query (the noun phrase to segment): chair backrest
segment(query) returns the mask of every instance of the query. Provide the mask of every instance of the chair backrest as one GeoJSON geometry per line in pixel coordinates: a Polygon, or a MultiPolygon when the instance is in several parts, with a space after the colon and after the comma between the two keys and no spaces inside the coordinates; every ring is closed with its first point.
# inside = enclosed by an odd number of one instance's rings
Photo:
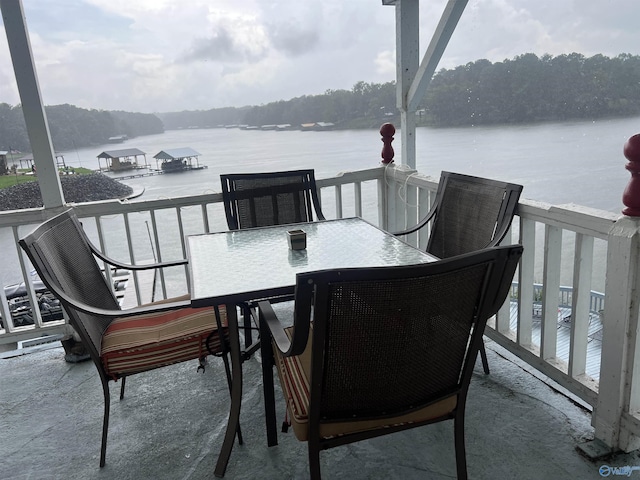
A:
{"type": "Polygon", "coordinates": [[[497,245],[505,236],[516,212],[519,197],[523,187],[519,185],[483,178],[442,171],[435,202],[435,215],[433,219],[427,247],[428,252],[440,258],[447,258],[497,245]]]}
{"type": "Polygon", "coordinates": [[[318,220],[324,220],[321,210],[313,170],[298,170],[292,171],[248,174],[225,174],[220,176],[228,226],[230,230],[312,221],[314,210],[318,220]]]}
{"type": "Polygon", "coordinates": [[[90,315],[78,309],[78,305],[85,305],[90,307],[118,311],[120,307],[114,294],[93,255],[90,243],[79,221],[72,211],[68,210],[43,223],[19,242],[46,286],[63,304],[71,322],[94,360],[98,362],[102,335],[112,320],[108,318],[90,315]]]}
{"type": "Polygon", "coordinates": [[[297,275],[294,336],[298,325],[308,323],[313,310],[312,361],[310,386],[310,429],[315,422],[367,419],[392,416],[417,409],[456,393],[460,402],[464,401],[486,322],[495,304],[502,304],[520,258],[522,246],[496,247],[423,265],[379,268],[330,270],[297,275]]]}

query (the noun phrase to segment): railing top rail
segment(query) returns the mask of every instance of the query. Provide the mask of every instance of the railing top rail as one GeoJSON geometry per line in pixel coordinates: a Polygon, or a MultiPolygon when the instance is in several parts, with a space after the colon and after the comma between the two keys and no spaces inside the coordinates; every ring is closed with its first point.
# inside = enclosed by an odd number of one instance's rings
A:
{"type": "Polygon", "coordinates": [[[525,199],[521,199],[518,208],[518,215],[524,218],[562,228],[563,229],[585,234],[606,240],[610,230],[621,215],[615,213],[574,204],[556,205],[525,199]]]}

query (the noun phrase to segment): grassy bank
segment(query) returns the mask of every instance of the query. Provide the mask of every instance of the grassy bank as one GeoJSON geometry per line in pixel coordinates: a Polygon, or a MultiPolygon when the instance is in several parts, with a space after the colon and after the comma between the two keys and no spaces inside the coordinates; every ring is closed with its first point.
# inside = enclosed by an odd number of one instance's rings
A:
{"type": "MultiPolygon", "coordinates": [[[[24,183],[32,182],[37,181],[37,176],[31,175],[31,171],[27,169],[19,169],[16,174],[0,175],[0,189],[2,189],[16,185],[24,183]]],[[[84,175],[82,174],[96,173],[89,169],[85,168],[74,168],[73,170],[75,174],[84,175]]],[[[64,172],[64,170],[62,169],[59,171],[64,172]]]]}

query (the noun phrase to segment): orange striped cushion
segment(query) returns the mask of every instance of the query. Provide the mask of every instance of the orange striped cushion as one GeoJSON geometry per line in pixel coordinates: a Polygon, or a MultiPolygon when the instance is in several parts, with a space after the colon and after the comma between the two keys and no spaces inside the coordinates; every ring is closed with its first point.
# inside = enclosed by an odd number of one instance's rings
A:
{"type": "MultiPolygon", "coordinates": [[[[210,333],[217,330],[213,307],[202,308],[187,308],[137,316],[116,318],[109,326],[102,337],[101,358],[106,371],[111,377],[116,378],[188,360],[202,358],[209,354],[206,344],[206,340],[210,333]]],[[[208,344],[213,352],[221,352],[220,337],[216,333],[208,344]]],[[[226,310],[225,306],[219,306],[225,336],[228,336],[226,310]]]]}
{"type": "MultiPolygon", "coordinates": [[[[275,363],[281,383],[293,429],[297,438],[302,441],[307,441],[309,431],[308,422],[310,393],[311,349],[313,328],[310,328],[310,333],[305,351],[300,356],[288,357],[283,357],[275,344],[273,346],[275,357],[275,363]]],[[[345,422],[321,423],[320,428],[320,434],[321,438],[327,438],[381,428],[386,426],[399,425],[429,420],[441,417],[453,412],[457,404],[457,395],[453,395],[435,403],[411,413],[389,418],[383,418],[345,422]]],[[[293,326],[285,330],[290,339],[293,332],[293,326]]]]}

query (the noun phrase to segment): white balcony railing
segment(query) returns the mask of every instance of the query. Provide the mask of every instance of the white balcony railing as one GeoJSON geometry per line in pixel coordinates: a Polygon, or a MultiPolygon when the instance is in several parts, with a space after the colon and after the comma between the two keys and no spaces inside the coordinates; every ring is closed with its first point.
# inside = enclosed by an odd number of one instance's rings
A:
{"type": "MultiPolygon", "coordinates": [[[[622,348],[618,342],[636,338],[635,331],[629,329],[629,319],[637,321],[637,310],[630,313],[619,293],[630,289],[630,267],[624,258],[633,258],[634,243],[627,240],[634,227],[629,218],[576,206],[555,206],[523,200],[510,234],[505,242],[522,243],[525,248],[512,296],[485,331],[487,336],[550,378],[594,408],[593,419],[597,434],[599,421],[603,439],[611,446],[633,449],[635,436],[640,434],[640,423],[629,398],[637,383],[628,375],[621,377],[620,371],[633,372],[637,362],[634,348],[622,348]],[[598,334],[603,359],[597,375],[588,375],[588,356],[592,363],[594,332],[589,327],[595,311],[604,326],[598,334]],[[559,355],[559,310],[563,308],[570,312],[563,339],[569,346],[559,355]],[[631,380],[628,394],[613,395],[612,378],[631,380]],[[617,425],[622,425],[628,442],[611,439],[617,425]],[[592,285],[597,282],[605,293],[594,295],[592,285]],[[617,252],[610,252],[613,241],[617,252]],[[603,391],[603,382],[611,390],[603,391]]],[[[114,201],[73,205],[91,239],[109,255],[126,262],[139,263],[186,258],[184,235],[224,230],[226,226],[221,193],[131,203],[114,201]]],[[[346,173],[318,180],[323,210],[327,219],[358,215],[390,231],[412,224],[427,211],[437,186],[434,179],[405,168],[391,166],[346,173]]],[[[25,279],[32,304],[37,304],[36,294],[29,281],[30,267],[16,245],[17,239],[33,226],[62,209],[0,213],[0,236],[13,239],[14,251],[6,253],[8,265],[15,258],[15,266],[25,279]]],[[[12,324],[9,303],[0,288],[0,309],[5,327],[0,333],[0,344],[12,343],[53,333],[69,332],[65,321],[44,322],[38,308],[33,309],[34,325],[18,327],[12,324]]],[[[167,269],[159,280],[158,295],[167,297],[188,291],[186,268],[167,269]]],[[[128,289],[134,290],[137,303],[148,301],[143,292],[144,281],[132,276],[128,289]]],[[[426,230],[405,240],[422,247],[427,238],[426,230]]],[[[626,390],[618,385],[615,391],[626,390]]]]}

